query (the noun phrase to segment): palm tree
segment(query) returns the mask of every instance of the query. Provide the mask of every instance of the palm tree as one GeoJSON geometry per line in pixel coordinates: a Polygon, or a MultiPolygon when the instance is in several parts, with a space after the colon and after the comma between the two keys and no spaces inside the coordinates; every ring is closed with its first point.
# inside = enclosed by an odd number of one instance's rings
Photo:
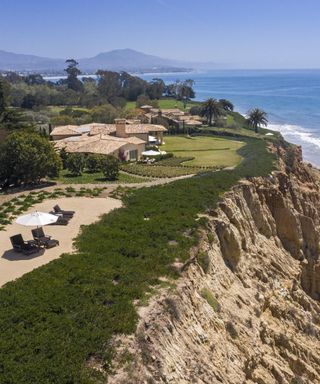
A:
{"type": "Polygon", "coordinates": [[[218,118],[222,115],[223,115],[223,111],[221,105],[218,100],[211,98],[210,98],[203,103],[202,111],[202,115],[206,117],[209,125],[212,126],[212,119],[216,120],[218,118]]]}
{"type": "Polygon", "coordinates": [[[258,133],[258,127],[262,125],[266,127],[268,123],[267,114],[266,112],[258,108],[254,108],[248,112],[248,115],[247,120],[250,126],[254,128],[255,132],[258,133]]]}
{"type": "Polygon", "coordinates": [[[223,109],[228,112],[232,112],[234,110],[234,106],[232,102],[226,99],[219,99],[219,102],[223,109]]]}

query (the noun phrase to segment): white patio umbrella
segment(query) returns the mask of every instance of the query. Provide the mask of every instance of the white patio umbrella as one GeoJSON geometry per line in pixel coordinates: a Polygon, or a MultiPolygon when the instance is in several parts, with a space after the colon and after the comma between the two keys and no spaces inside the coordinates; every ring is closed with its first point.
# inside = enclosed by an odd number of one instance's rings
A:
{"type": "Polygon", "coordinates": [[[47,213],[41,212],[37,212],[37,211],[32,213],[21,216],[17,218],[16,223],[21,225],[28,226],[37,226],[37,227],[46,225],[54,223],[58,220],[58,216],[47,213]]]}
{"type": "Polygon", "coordinates": [[[150,150],[142,152],[142,155],[145,156],[157,156],[161,154],[162,153],[153,150],[150,150]]]}

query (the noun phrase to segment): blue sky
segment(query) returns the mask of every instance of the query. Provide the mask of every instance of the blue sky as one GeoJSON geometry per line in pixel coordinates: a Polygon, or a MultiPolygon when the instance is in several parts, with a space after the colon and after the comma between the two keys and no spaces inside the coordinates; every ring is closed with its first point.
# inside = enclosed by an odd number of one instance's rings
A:
{"type": "Polygon", "coordinates": [[[139,0],[0,0],[0,49],[20,53],[28,53],[51,57],[89,57],[105,51],[121,48],[129,48],[164,57],[193,61],[210,61],[237,68],[320,68],[320,51],[319,47],[320,25],[320,0],[314,0],[139,0]]]}

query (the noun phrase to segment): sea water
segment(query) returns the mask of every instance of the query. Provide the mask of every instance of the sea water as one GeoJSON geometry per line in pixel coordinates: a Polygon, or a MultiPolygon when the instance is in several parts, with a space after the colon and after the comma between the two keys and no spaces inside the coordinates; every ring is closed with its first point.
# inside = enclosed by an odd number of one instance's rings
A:
{"type": "Polygon", "coordinates": [[[186,73],[164,74],[148,74],[139,76],[147,80],[157,77],[161,78],[167,83],[192,78],[195,82],[196,100],[202,101],[208,98],[226,98],[233,102],[235,109],[245,115],[252,107],[259,107],[267,112],[269,121],[268,129],[279,130],[288,141],[302,146],[304,159],[320,167],[320,70],[232,70],[224,71],[214,70],[216,71],[186,73]]]}

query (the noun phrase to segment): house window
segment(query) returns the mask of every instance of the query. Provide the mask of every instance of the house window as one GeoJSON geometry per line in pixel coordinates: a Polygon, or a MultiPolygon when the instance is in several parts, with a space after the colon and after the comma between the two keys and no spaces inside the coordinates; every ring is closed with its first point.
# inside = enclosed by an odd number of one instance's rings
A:
{"type": "Polygon", "coordinates": [[[137,160],[138,156],[138,151],[136,150],[130,150],[129,153],[129,159],[132,160],[137,160]]]}

